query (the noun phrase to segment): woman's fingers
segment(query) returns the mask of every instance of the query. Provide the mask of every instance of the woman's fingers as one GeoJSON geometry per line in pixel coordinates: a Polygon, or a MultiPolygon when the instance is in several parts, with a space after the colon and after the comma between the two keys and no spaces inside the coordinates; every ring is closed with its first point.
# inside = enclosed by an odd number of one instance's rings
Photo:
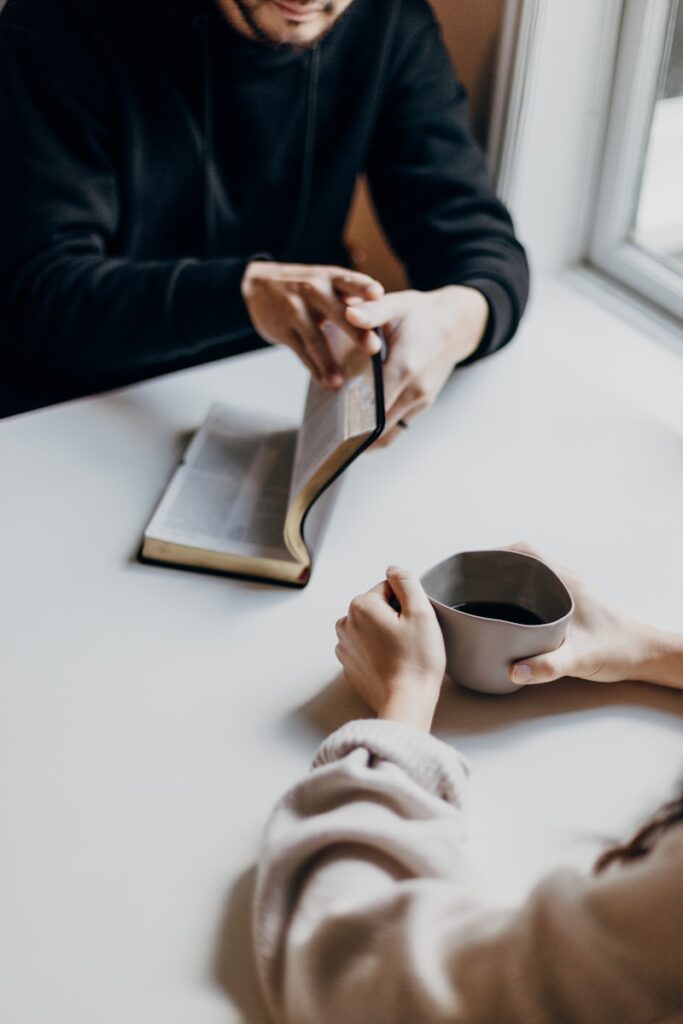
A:
{"type": "Polygon", "coordinates": [[[392,591],[399,603],[402,615],[413,615],[431,607],[421,583],[416,574],[410,570],[393,565],[387,568],[387,580],[392,591]]]}
{"type": "Polygon", "coordinates": [[[386,603],[392,595],[392,592],[386,579],[379,582],[367,592],[368,595],[372,595],[378,597],[386,603]]]}

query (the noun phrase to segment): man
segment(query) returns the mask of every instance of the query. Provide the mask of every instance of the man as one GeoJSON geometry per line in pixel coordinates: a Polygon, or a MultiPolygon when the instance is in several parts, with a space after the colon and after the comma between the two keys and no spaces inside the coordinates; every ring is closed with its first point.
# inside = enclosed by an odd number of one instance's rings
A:
{"type": "Polygon", "coordinates": [[[274,343],[290,346],[317,379],[333,389],[341,383],[324,334],[326,321],[339,324],[369,352],[379,344],[372,329],[384,325],[389,348],[385,377],[388,410],[386,440],[431,403],[456,365],[490,353],[511,339],[526,302],[529,272],[508,215],[493,194],[481,154],[471,136],[465,94],[454,75],[427,0],[9,0],[0,19],[0,233],[0,332],[2,412],[10,413],[274,343]],[[388,238],[407,267],[413,289],[388,295],[371,279],[347,268],[342,236],[357,176],[365,171],[388,238]]]}

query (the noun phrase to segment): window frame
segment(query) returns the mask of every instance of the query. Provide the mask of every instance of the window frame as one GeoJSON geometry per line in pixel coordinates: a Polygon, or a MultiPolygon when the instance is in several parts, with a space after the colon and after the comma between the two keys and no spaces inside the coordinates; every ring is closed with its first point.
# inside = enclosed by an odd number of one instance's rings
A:
{"type": "Polygon", "coordinates": [[[678,272],[638,245],[631,236],[641,192],[643,172],[643,157],[649,142],[653,116],[662,78],[662,55],[669,49],[677,0],[626,0],[623,11],[613,92],[601,174],[596,195],[594,228],[587,253],[589,260],[606,273],[674,316],[683,321],[683,271],[678,272]]]}
{"type": "Polygon", "coordinates": [[[571,272],[581,286],[590,274],[612,304],[622,299],[623,314],[631,318],[648,317],[656,335],[668,334],[679,344],[683,337],[683,281],[679,275],[629,240],[643,167],[643,144],[650,129],[662,66],[663,24],[673,21],[673,0],[576,0],[569,6],[552,0],[507,0],[501,43],[488,150],[500,194],[513,213],[521,240],[527,245],[535,274],[571,272]],[[624,168],[619,190],[613,185],[619,168],[624,168]]]}

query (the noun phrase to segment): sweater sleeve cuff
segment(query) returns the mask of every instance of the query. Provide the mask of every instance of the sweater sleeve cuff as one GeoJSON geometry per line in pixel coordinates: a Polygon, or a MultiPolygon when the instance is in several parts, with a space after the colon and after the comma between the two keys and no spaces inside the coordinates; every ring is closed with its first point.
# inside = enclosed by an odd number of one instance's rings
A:
{"type": "Polygon", "coordinates": [[[464,366],[496,351],[501,348],[512,338],[519,319],[515,305],[508,290],[496,280],[484,277],[478,277],[457,281],[458,284],[478,290],[486,299],[489,309],[489,318],[485,332],[475,352],[459,365],[464,366]]]}
{"type": "Polygon", "coordinates": [[[187,345],[199,347],[215,342],[223,342],[255,332],[241,290],[242,281],[247,265],[254,260],[270,258],[265,254],[258,254],[232,260],[232,258],[197,261],[191,260],[185,261],[179,269],[173,294],[173,315],[179,337],[187,345]]]}
{"type": "Polygon", "coordinates": [[[356,749],[362,748],[368,751],[372,758],[390,762],[398,766],[415,782],[434,795],[459,808],[469,771],[466,760],[457,751],[429,734],[419,731],[401,723],[379,719],[350,721],[330,735],[319,748],[313,761],[313,769],[341,759],[356,749]]]}

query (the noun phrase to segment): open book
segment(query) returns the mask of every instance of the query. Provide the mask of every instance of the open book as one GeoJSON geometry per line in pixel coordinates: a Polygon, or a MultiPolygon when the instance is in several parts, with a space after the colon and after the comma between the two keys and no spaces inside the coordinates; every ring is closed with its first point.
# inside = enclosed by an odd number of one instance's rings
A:
{"type": "Polygon", "coordinates": [[[311,380],[300,429],[216,404],[191,442],[144,533],[140,560],[239,575],[302,587],[309,581],[312,565],[332,505],[335,488],[330,486],[350,463],[381,434],[384,424],[381,356],[369,357],[356,350],[347,354],[343,367],[346,384],[337,392],[327,391],[311,380]]]}

